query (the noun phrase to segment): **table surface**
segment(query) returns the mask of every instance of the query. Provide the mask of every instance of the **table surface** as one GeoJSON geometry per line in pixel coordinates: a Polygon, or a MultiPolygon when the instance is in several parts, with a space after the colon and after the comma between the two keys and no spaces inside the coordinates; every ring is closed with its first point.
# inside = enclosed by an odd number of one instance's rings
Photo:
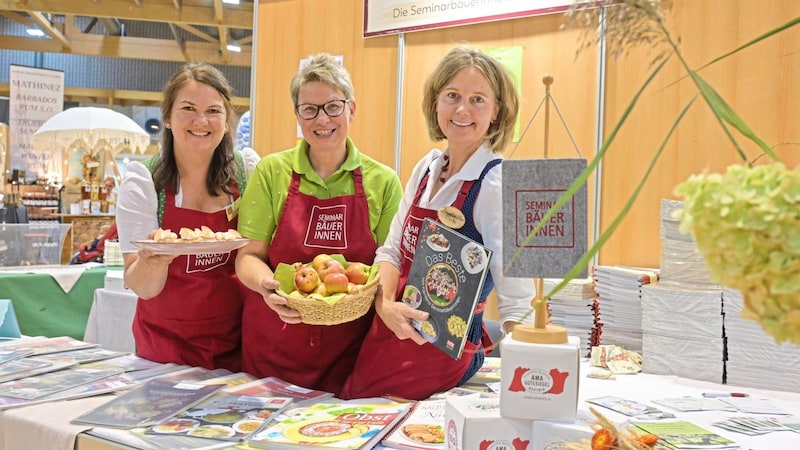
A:
{"type": "Polygon", "coordinates": [[[52,276],[44,273],[4,273],[0,270],[0,298],[6,298],[12,301],[22,335],[51,337],[68,336],[78,339],[83,339],[88,318],[93,301],[95,290],[104,286],[106,267],[87,268],[68,293],[62,289],[52,276]]]}
{"type": "MultiPolygon", "coordinates": [[[[648,374],[620,375],[614,380],[606,380],[586,377],[591,368],[585,360],[581,365],[578,409],[587,412],[589,405],[586,400],[602,396],[617,396],[630,400],[643,402],[667,412],[675,413],[677,420],[687,420],[736,442],[741,446],[741,450],[777,450],[800,449],[800,433],[786,431],[769,433],[759,436],[750,436],[721,429],[713,426],[714,422],[732,417],[752,416],[769,417],[769,415],[750,414],[739,412],[708,411],[700,412],[678,412],[651,402],[655,399],[688,396],[701,396],[703,392],[745,392],[755,399],[765,398],[794,416],[800,418],[800,393],[762,390],[724,385],[679,377],[648,374]]],[[[127,448],[97,437],[82,434],[78,436],[78,450],[105,450],[127,448]]],[[[601,412],[616,423],[624,423],[628,417],[601,407],[597,407],[601,412]]],[[[529,450],[542,450],[535,447],[529,450]]]]}

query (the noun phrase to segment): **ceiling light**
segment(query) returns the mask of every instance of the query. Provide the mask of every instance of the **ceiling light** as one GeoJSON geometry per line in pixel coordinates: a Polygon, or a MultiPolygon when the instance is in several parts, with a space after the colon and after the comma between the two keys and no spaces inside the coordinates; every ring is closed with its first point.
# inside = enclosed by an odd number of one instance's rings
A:
{"type": "Polygon", "coordinates": [[[237,5],[241,2],[238,0],[222,0],[222,3],[227,4],[235,4],[237,5]]]}
{"type": "Polygon", "coordinates": [[[232,41],[226,45],[227,50],[233,52],[237,52],[237,53],[242,51],[241,47],[236,41],[232,41]]]}
{"type": "Polygon", "coordinates": [[[44,36],[44,32],[38,28],[28,28],[27,30],[26,28],[26,33],[31,36],[39,37],[44,36]]]}

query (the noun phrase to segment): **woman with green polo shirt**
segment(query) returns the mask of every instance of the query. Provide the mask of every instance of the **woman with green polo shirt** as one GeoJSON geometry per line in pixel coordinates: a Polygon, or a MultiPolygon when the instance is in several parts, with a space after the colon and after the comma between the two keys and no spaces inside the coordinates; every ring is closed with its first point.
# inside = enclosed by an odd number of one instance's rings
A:
{"type": "Polygon", "coordinates": [[[252,241],[238,252],[235,269],[241,281],[253,291],[245,300],[242,328],[243,370],[259,377],[275,376],[300,386],[337,393],[352,369],[359,349],[374,316],[373,311],[353,322],[328,326],[301,324],[298,312],[288,307],[285,299],[274,293],[280,284],[273,277],[273,270],[280,263],[310,262],[318,253],[341,254],[348,260],[372,264],[377,247],[383,243],[402,196],[402,187],[396,173],[390,168],[361,153],[348,136],[349,126],[357,108],[349,72],[330,54],[319,54],[311,57],[292,79],[290,89],[296,116],[304,137],[295,148],[267,155],[258,164],[250,180],[239,211],[239,232],[252,241]],[[319,228],[340,229],[343,233],[313,233],[319,228]]]}

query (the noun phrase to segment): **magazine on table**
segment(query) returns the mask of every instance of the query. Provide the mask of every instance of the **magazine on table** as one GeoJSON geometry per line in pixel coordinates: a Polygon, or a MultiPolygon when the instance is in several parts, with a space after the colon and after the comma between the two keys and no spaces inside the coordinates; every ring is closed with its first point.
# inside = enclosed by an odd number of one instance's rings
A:
{"type": "Polygon", "coordinates": [[[61,337],[44,338],[20,339],[8,344],[4,344],[1,348],[6,351],[14,349],[28,349],[33,350],[33,355],[42,355],[52,353],[57,353],[100,346],[98,344],[81,341],[68,336],[59,336],[61,337]]]}
{"type": "Polygon", "coordinates": [[[0,348],[0,365],[25,357],[29,356],[33,354],[33,349],[15,349],[7,350],[0,348]]]}
{"type": "Polygon", "coordinates": [[[419,235],[414,256],[402,297],[404,303],[412,307],[429,313],[429,318],[424,321],[414,321],[413,325],[427,341],[439,348],[454,359],[459,359],[467,339],[467,333],[472,323],[475,311],[489,268],[489,261],[492,255],[492,251],[471,239],[431,219],[425,219],[419,235]]]}
{"type": "Polygon", "coordinates": [[[0,398],[0,410],[8,409],[42,403],[61,400],[67,400],[81,398],[103,394],[128,390],[138,386],[139,382],[129,377],[130,374],[117,374],[91,382],[47,395],[33,399],[29,399],[9,397],[4,396],[0,398]]]}
{"type": "Polygon", "coordinates": [[[438,399],[436,400],[424,400],[414,403],[409,412],[383,440],[382,445],[386,447],[407,450],[438,450],[444,448],[445,437],[444,432],[446,399],[438,399]]]}
{"type": "Polygon", "coordinates": [[[133,428],[154,425],[185,410],[207,398],[224,387],[224,385],[204,385],[188,382],[177,381],[161,378],[155,378],[146,382],[139,387],[112,399],[106,403],[73,419],[72,423],[101,426],[115,428],[133,428]]]}
{"type": "Polygon", "coordinates": [[[0,396],[33,400],[42,397],[118,374],[118,371],[110,370],[72,368],[38,375],[0,383],[0,396]]]}
{"type": "Polygon", "coordinates": [[[665,446],[670,449],[680,450],[739,449],[740,447],[733,441],[701,427],[691,422],[685,421],[675,421],[639,422],[635,421],[631,424],[645,432],[656,435],[660,438],[657,443],[665,446]]]}
{"type": "Polygon", "coordinates": [[[246,441],[249,446],[274,450],[320,449],[369,449],[374,447],[407,413],[412,404],[394,402],[374,403],[340,402],[342,403],[317,403],[304,408],[296,409],[294,414],[277,422],[273,422],[246,441]]]}
{"type": "Polygon", "coordinates": [[[49,372],[52,372],[67,368],[75,365],[74,359],[68,358],[64,359],[50,358],[43,357],[28,357],[22,358],[0,365],[0,383],[6,382],[49,372]]]}
{"type": "Polygon", "coordinates": [[[202,402],[156,425],[147,428],[146,434],[158,434],[181,435],[209,439],[223,440],[239,442],[247,438],[260,429],[276,414],[292,403],[292,399],[288,397],[256,397],[233,394],[224,391],[220,391],[202,402]]]}
{"type": "Polygon", "coordinates": [[[309,403],[320,402],[328,398],[333,397],[333,393],[301,387],[276,377],[267,377],[236,386],[226,388],[225,391],[234,394],[261,397],[288,397],[293,399],[293,406],[309,403]]]}

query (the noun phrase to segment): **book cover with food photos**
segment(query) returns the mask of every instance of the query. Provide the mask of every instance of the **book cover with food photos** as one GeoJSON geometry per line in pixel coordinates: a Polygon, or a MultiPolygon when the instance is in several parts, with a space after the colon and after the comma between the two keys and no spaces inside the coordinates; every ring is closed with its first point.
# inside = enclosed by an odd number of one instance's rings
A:
{"type": "Polygon", "coordinates": [[[148,428],[145,432],[149,434],[161,434],[178,435],[219,440],[240,441],[245,439],[257,431],[276,414],[292,403],[292,398],[286,397],[256,397],[233,394],[222,391],[181,413],[148,428]]]}
{"type": "Polygon", "coordinates": [[[383,440],[381,444],[385,447],[407,450],[435,450],[444,449],[445,439],[444,430],[445,420],[446,398],[417,401],[413,406],[410,411],[400,423],[383,440]]]}
{"type": "Polygon", "coordinates": [[[71,423],[93,425],[114,428],[130,428],[143,427],[157,424],[187,409],[204,400],[224,387],[222,384],[208,385],[203,385],[160,378],[156,378],[146,382],[139,387],[113,399],[108,402],[73,419],[71,423]]]}
{"type": "Polygon", "coordinates": [[[245,442],[251,447],[266,448],[272,450],[299,449],[371,449],[405,416],[412,404],[395,402],[379,403],[358,403],[354,401],[337,403],[318,403],[297,410],[293,415],[278,422],[268,425],[245,442]]]}
{"type": "Polygon", "coordinates": [[[472,322],[475,309],[489,269],[489,263],[492,253],[488,248],[432,219],[425,219],[421,230],[407,281],[403,291],[402,301],[411,307],[429,312],[429,318],[425,321],[414,321],[414,326],[425,339],[455,359],[460,359],[467,337],[467,332],[472,322]]]}

